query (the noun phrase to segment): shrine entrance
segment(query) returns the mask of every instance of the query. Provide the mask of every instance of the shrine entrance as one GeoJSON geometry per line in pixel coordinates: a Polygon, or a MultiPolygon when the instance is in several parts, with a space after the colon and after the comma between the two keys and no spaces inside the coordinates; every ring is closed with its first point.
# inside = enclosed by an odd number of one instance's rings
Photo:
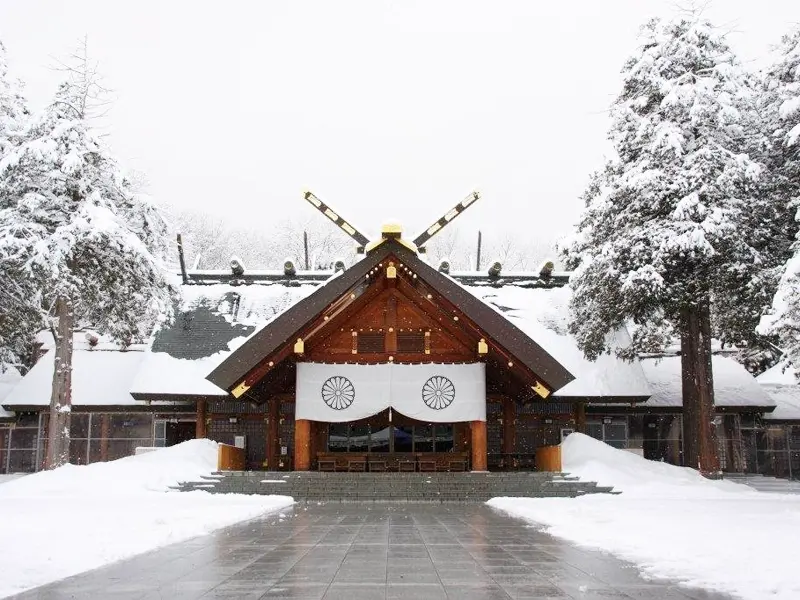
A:
{"type": "Polygon", "coordinates": [[[470,427],[468,423],[427,423],[405,417],[395,412],[387,410],[375,416],[357,421],[341,423],[316,423],[318,447],[316,454],[316,469],[324,471],[386,471],[390,472],[415,471],[464,471],[469,469],[469,445],[459,434],[470,427]]]}

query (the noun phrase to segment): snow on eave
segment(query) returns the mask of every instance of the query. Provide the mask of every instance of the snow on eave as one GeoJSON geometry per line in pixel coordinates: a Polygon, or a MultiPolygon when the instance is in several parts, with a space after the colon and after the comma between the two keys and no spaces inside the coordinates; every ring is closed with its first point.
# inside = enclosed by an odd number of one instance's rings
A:
{"type": "Polygon", "coordinates": [[[139,397],[163,395],[188,396],[228,396],[227,391],[222,390],[207,380],[206,376],[231,353],[220,352],[210,357],[194,360],[176,358],[164,352],[148,352],[145,357],[137,374],[130,386],[129,392],[139,397]]]}
{"type": "MultiPolygon", "coordinates": [[[[462,285],[463,288],[507,319],[546,351],[576,378],[555,393],[553,399],[602,398],[631,398],[638,399],[650,397],[651,391],[640,365],[637,361],[630,362],[624,361],[613,354],[603,354],[595,361],[589,361],[579,348],[577,342],[568,331],[568,307],[571,290],[567,287],[527,287],[512,285],[497,287],[462,285]]],[[[630,344],[630,337],[624,328],[610,334],[608,341],[612,348],[622,348],[630,344]]]]}
{"type": "MultiPolygon", "coordinates": [[[[714,382],[714,393],[715,407],[770,407],[776,405],[754,377],[739,363],[732,358],[720,355],[712,355],[712,370],[714,382]]],[[[668,357],[642,359],[641,364],[647,379],[653,391],[651,398],[640,406],[647,408],[664,407],[682,408],[682,391],[681,360],[680,356],[666,356],[668,357]]]]}
{"type": "MultiPolygon", "coordinates": [[[[76,406],[87,406],[136,405],[129,392],[131,384],[145,355],[142,350],[114,351],[76,350],[73,354],[72,393],[72,404],[76,406]]],[[[47,406],[50,402],[52,386],[54,352],[47,352],[20,381],[2,402],[8,409],[17,406],[47,406]]]]}
{"type": "Polygon", "coordinates": [[[797,377],[795,369],[784,361],[781,361],[757,377],[758,383],[765,384],[788,385],[797,385],[800,381],[797,377]]]}
{"type": "Polygon", "coordinates": [[[795,383],[790,385],[780,384],[761,384],[767,395],[775,402],[775,409],[771,412],[763,414],[763,419],[767,421],[800,421],[800,385],[795,383]]]}

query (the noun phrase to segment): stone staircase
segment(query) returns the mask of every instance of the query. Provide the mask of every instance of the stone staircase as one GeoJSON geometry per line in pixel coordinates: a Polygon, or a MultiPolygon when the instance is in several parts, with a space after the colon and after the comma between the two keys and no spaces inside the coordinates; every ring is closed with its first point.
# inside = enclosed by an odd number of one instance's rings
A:
{"type": "Polygon", "coordinates": [[[476,503],[500,496],[548,498],[557,497],[575,497],[592,493],[614,493],[610,487],[602,487],[593,482],[583,482],[564,473],[538,472],[442,473],[361,473],[229,471],[216,473],[200,481],[181,483],[180,491],[204,490],[213,493],[274,494],[291,496],[297,501],[382,502],[455,502],[476,503]]]}

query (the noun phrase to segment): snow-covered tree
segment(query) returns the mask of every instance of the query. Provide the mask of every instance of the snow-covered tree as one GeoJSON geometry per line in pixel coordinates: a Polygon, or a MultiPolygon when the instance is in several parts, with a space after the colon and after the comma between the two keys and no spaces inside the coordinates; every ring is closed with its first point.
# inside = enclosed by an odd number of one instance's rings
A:
{"type": "Polygon", "coordinates": [[[761,167],[747,156],[744,113],[751,100],[747,76],[723,37],[708,21],[687,14],[668,21],[652,20],[641,29],[641,46],[623,67],[624,87],[611,108],[612,124],[609,135],[617,156],[594,176],[584,196],[586,206],[575,235],[562,246],[568,265],[578,268],[572,280],[573,291],[571,329],[588,357],[593,358],[608,350],[629,358],[640,352],[660,349],[672,335],[680,335],[682,354],[685,462],[709,475],[719,471],[713,424],[714,408],[711,357],[712,313],[716,324],[734,323],[747,316],[752,330],[764,304],[764,248],[769,245],[772,228],[755,217],[766,213],[756,187],[761,167]],[[625,350],[608,348],[607,335],[616,328],[632,325],[633,345],[625,350]]]}
{"type": "Polygon", "coordinates": [[[91,71],[83,63],[59,88],[52,103],[29,123],[22,140],[0,160],[0,255],[13,257],[22,268],[16,279],[20,286],[38,290],[29,300],[51,318],[51,328],[56,339],[47,464],[50,468],[68,461],[71,390],[72,332],[76,323],[89,323],[100,332],[109,334],[126,345],[148,334],[155,319],[167,314],[171,305],[163,258],[167,238],[166,224],[155,204],[145,197],[135,195],[116,160],[89,126],[90,103],[97,88],[91,71]]]}
{"type": "MultiPolygon", "coordinates": [[[[765,159],[769,167],[770,194],[787,208],[787,212],[797,213],[796,220],[800,220],[800,26],[796,26],[782,41],[777,50],[776,60],[764,73],[762,112],[772,134],[765,159]]],[[[800,238],[794,245],[794,256],[786,262],[770,314],[762,319],[759,329],[764,334],[777,334],[781,346],[787,354],[789,361],[795,365],[800,364],[800,238]]]]}
{"type": "MultiPolygon", "coordinates": [[[[0,279],[3,283],[0,287],[0,373],[6,364],[12,364],[17,367],[28,366],[23,364],[30,355],[33,339],[30,333],[39,321],[38,313],[30,307],[28,300],[33,290],[23,284],[17,276],[21,266],[12,256],[0,254],[0,279]]],[[[10,76],[5,47],[0,41],[0,161],[10,152],[15,144],[19,143],[19,134],[24,127],[29,116],[27,105],[22,93],[22,83],[10,76]]],[[[0,203],[0,211],[8,207],[0,203]]]]}

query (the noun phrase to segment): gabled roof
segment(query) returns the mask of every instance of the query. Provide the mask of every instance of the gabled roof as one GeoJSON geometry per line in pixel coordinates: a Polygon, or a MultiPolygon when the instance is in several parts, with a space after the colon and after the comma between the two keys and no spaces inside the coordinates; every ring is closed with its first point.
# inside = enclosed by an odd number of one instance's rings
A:
{"type": "Polygon", "coordinates": [[[369,272],[389,256],[393,256],[416,273],[423,282],[454,305],[492,340],[538,376],[553,390],[558,390],[574,379],[573,375],[535,341],[496,311],[488,309],[487,305],[454,280],[432,268],[401,244],[389,238],[360,261],[316,290],[311,295],[292,306],[251,337],[237,350],[208,375],[207,379],[223,389],[231,390],[266,357],[272,354],[294,339],[303,328],[352,288],[363,281],[369,272]]]}

